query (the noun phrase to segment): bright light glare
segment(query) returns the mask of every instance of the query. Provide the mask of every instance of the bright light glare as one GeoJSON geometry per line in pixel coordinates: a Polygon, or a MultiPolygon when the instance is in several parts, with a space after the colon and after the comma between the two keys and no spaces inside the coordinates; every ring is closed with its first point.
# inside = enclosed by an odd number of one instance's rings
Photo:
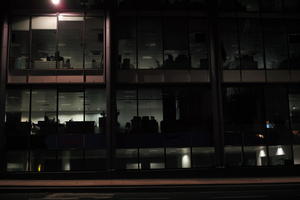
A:
{"type": "Polygon", "coordinates": [[[58,5],[60,2],[60,0],[51,0],[54,5],[58,5]]]}

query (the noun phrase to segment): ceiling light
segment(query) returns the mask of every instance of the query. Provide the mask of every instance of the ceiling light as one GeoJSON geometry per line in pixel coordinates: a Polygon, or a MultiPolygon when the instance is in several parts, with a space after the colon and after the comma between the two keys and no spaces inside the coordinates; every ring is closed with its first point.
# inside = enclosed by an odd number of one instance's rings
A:
{"type": "Polygon", "coordinates": [[[60,2],[60,0],[51,0],[51,1],[56,7],[60,2]]]}

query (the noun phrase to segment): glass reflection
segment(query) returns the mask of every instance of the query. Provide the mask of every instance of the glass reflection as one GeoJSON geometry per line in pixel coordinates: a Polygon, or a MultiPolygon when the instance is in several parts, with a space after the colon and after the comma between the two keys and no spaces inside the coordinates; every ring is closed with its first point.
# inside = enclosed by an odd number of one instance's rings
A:
{"type": "Polygon", "coordinates": [[[83,43],[82,36],[84,20],[84,17],[79,16],[77,17],[72,17],[60,15],[58,18],[58,52],[56,52],[56,56],[59,62],[59,63],[63,63],[61,67],[62,68],[70,69],[75,68],[83,68],[83,43]]]}

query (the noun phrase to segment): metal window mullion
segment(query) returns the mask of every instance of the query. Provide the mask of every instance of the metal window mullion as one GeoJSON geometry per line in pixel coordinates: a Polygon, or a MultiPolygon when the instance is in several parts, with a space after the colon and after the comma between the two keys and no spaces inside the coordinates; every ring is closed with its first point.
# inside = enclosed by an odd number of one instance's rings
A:
{"type": "Polygon", "coordinates": [[[187,33],[187,44],[188,58],[189,58],[188,63],[189,61],[188,66],[189,64],[188,68],[190,69],[194,68],[192,67],[192,63],[191,56],[192,58],[191,52],[190,35],[190,31],[191,33],[190,26],[191,20],[190,16],[187,16],[186,19],[187,23],[186,21],[187,25],[186,24],[187,33]]]}
{"type": "MultiPolygon", "coordinates": [[[[31,129],[30,127],[30,131],[28,136],[27,137],[28,147],[27,145],[28,149],[27,148],[28,152],[28,158],[27,163],[28,161],[28,167],[27,171],[31,171],[31,164],[30,160],[31,156],[31,148],[32,150],[31,143],[31,139],[30,141],[31,135],[31,129]]],[[[32,123],[31,119],[32,115],[31,112],[32,114],[32,87],[31,85],[29,92],[29,114],[28,118],[29,116],[29,122],[31,126],[32,123]]]]}
{"type": "MultiPolygon", "coordinates": [[[[32,51],[32,43],[33,39],[32,28],[32,16],[30,16],[29,19],[29,44],[28,49],[29,47],[28,52],[29,50],[28,54],[29,52],[29,57],[28,61],[29,59],[28,67],[30,70],[30,72],[33,68],[33,64],[32,51]]],[[[29,74],[27,71],[26,76],[26,83],[30,82],[29,81],[29,74]]]]}
{"type": "Polygon", "coordinates": [[[83,15],[84,20],[83,24],[82,37],[81,42],[83,45],[83,64],[82,62],[83,66],[83,81],[85,85],[86,81],[86,69],[85,71],[86,67],[85,65],[86,61],[86,26],[87,28],[86,22],[87,24],[86,17],[87,19],[86,14],[87,16],[86,11],[85,9],[84,12],[84,17],[83,15]]]}
{"type": "Polygon", "coordinates": [[[290,112],[289,98],[290,90],[289,86],[284,87],[286,88],[286,92],[287,104],[287,110],[289,111],[288,114],[288,122],[289,120],[288,127],[289,125],[288,130],[288,134],[290,135],[288,135],[290,147],[291,153],[291,160],[293,161],[293,165],[295,164],[294,161],[294,147],[293,136],[291,130],[292,132],[292,121],[290,113],[291,111],[290,112]]]}

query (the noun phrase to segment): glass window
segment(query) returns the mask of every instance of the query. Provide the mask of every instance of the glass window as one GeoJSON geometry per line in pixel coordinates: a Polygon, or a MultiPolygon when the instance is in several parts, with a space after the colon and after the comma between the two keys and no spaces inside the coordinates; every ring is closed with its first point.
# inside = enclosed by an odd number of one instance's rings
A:
{"type": "Polygon", "coordinates": [[[120,68],[123,69],[135,69],[136,67],[136,18],[132,17],[120,17],[118,23],[118,40],[119,59],[118,57],[120,68]]]}
{"type": "Polygon", "coordinates": [[[143,148],[139,150],[140,154],[140,163],[141,169],[160,169],[165,168],[164,157],[164,149],[162,148],[143,148]]]}
{"type": "Polygon", "coordinates": [[[63,171],[71,171],[82,170],[83,168],[83,152],[79,150],[65,150],[58,153],[58,161],[59,169],[63,171]]]}
{"type": "Polygon", "coordinates": [[[140,164],[138,162],[138,150],[136,149],[117,149],[116,152],[116,161],[117,161],[116,165],[117,169],[128,169],[135,170],[140,168],[140,164]]]}
{"type": "Polygon", "coordinates": [[[297,0],[285,0],[283,1],[284,5],[284,10],[287,12],[299,12],[300,8],[300,2],[297,0]]]}
{"type": "Polygon", "coordinates": [[[86,17],[85,34],[86,51],[85,54],[85,69],[89,69],[98,70],[100,74],[103,74],[103,18],[101,17],[86,17]]]}
{"type": "Polygon", "coordinates": [[[133,9],[135,6],[135,0],[118,0],[118,4],[119,8],[133,9]]]}
{"type": "Polygon", "coordinates": [[[221,53],[223,64],[223,68],[226,69],[239,69],[240,65],[239,46],[238,41],[238,37],[237,32],[238,32],[237,28],[237,24],[235,20],[223,19],[225,20],[219,21],[219,28],[221,35],[220,33],[221,43],[221,53]]]}
{"type": "Polygon", "coordinates": [[[244,165],[249,166],[264,166],[268,165],[268,163],[267,148],[264,146],[245,146],[244,149],[244,165]]]}
{"type": "Polygon", "coordinates": [[[14,89],[8,89],[6,99],[6,111],[5,115],[6,119],[5,123],[6,145],[6,149],[16,149],[23,150],[28,148],[29,142],[29,137],[31,129],[31,125],[29,117],[30,95],[30,90],[14,89]]]}
{"type": "Polygon", "coordinates": [[[190,47],[191,67],[194,68],[208,69],[209,65],[208,56],[208,35],[207,33],[208,25],[206,20],[196,19],[192,19],[189,24],[190,28],[189,37],[190,47]]]}
{"type": "Polygon", "coordinates": [[[290,20],[287,22],[288,28],[288,37],[289,49],[290,63],[290,67],[293,69],[300,69],[300,21],[298,20],[290,20]]]}
{"type": "Polygon", "coordinates": [[[57,22],[57,18],[55,17],[33,17],[32,20],[32,68],[35,69],[42,69],[40,70],[49,69],[55,69],[56,67],[57,54],[56,51],[56,40],[57,22]]]}
{"type": "Polygon", "coordinates": [[[84,102],[84,94],[83,92],[73,91],[65,91],[67,92],[61,91],[63,92],[59,92],[58,97],[59,104],[58,105],[58,117],[59,125],[58,131],[63,133],[72,134],[81,134],[89,132],[95,127],[93,126],[91,127],[86,124],[83,122],[84,116],[83,112],[84,110],[84,106],[83,108],[84,102]]]}
{"type": "Polygon", "coordinates": [[[265,153],[263,157],[267,157],[267,152],[265,147],[267,136],[265,129],[265,121],[264,104],[265,106],[264,92],[263,88],[254,87],[234,88],[224,88],[225,95],[224,98],[224,125],[225,133],[224,137],[225,143],[225,157],[227,162],[226,165],[231,165],[230,161],[234,160],[234,164],[239,165],[239,164],[250,165],[266,165],[267,159],[263,162],[261,158],[257,159],[257,157],[261,152],[265,153]],[[243,157],[239,154],[241,150],[242,145],[244,150],[244,155],[243,157]]]}
{"type": "Polygon", "coordinates": [[[83,68],[83,39],[82,35],[83,31],[84,17],[80,16],[68,16],[60,15],[58,18],[58,52],[56,52],[56,56],[61,66],[58,67],[69,69],[71,68],[78,69],[83,68]]]}
{"type": "Polygon", "coordinates": [[[240,19],[239,27],[240,29],[240,41],[241,65],[242,69],[264,69],[263,56],[262,50],[263,52],[262,31],[260,21],[255,19],[240,19]]]}
{"type": "Polygon", "coordinates": [[[221,11],[236,11],[238,7],[237,2],[236,4],[236,0],[218,0],[218,4],[220,12],[221,11]]]}
{"type": "Polygon", "coordinates": [[[138,92],[138,114],[140,118],[141,122],[141,132],[144,133],[156,133],[160,132],[160,122],[162,121],[163,117],[163,110],[162,95],[161,90],[149,89],[140,89],[138,92]]]}
{"type": "Polygon", "coordinates": [[[264,22],[265,46],[266,68],[269,69],[288,69],[289,65],[288,60],[288,55],[287,57],[288,52],[287,47],[286,30],[284,25],[283,25],[281,20],[265,20],[264,22]]]}
{"type": "Polygon", "coordinates": [[[262,12],[278,12],[282,11],[282,5],[283,1],[281,0],[264,0],[259,2],[261,3],[261,8],[262,12]]]}
{"type": "Polygon", "coordinates": [[[166,148],[166,167],[169,168],[191,168],[191,149],[189,148],[166,148]]]}
{"type": "Polygon", "coordinates": [[[103,89],[86,89],[85,94],[85,122],[86,124],[90,124],[90,128],[94,127],[94,132],[92,133],[99,134],[105,134],[105,130],[106,112],[106,97],[105,90],[103,89]]]}
{"type": "Polygon", "coordinates": [[[224,148],[225,158],[225,165],[228,166],[241,166],[243,164],[242,161],[242,147],[240,146],[230,146],[226,145],[224,148]]]}
{"type": "Polygon", "coordinates": [[[10,54],[10,69],[20,70],[23,69],[28,69],[29,59],[29,18],[27,17],[17,17],[19,18],[15,18],[12,20],[11,33],[10,54]]]}
{"type": "Polygon", "coordinates": [[[56,115],[57,105],[57,91],[53,89],[53,90],[49,89],[45,90],[46,89],[41,89],[37,90],[33,90],[32,93],[31,119],[32,123],[32,135],[49,135],[54,134],[56,133],[57,125],[56,115]]]}
{"type": "Polygon", "coordinates": [[[30,96],[30,91],[25,89],[24,90],[14,89],[9,89],[7,90],[6,103],[6,122],[9,123],[29,122],[29,114],[30,96]]]}
{"type": "Polygon", "coordinates": [[[297,89],[291,89],[290,93],[289,94],[289,111],[291,130],[293,137],[293,143],[296,144],[300,144],[300,91],[297,89]]]}
{"type": "Polygon", "coordinates": [[[106,151],[101,149],[96,149],[94,150],[86,150],[85,153],[85,169],[88,170],[97,170],[106,169],[106,151]]]}
{"type": "Polygon", "coordinates": [[[275,146],[269,146],[270,166],[271,165],[275,165],[273,166],[282,165],[289,166],[293,165],[293,161],[291,158],[291,150],[292,150],[290,145],[277,145],[275,146]]]}
{"type": "Polygon", "coordinates": [[[189,0],[189,8],[192,9],[203,10],[207,9],[207,1],[205,0],[189,0]]]}
{"type": "Polygon", "coordinates": [[[11,152],[7,152],[6,157],[7,161],[6,166],[6,171],[11,172],[18,171],[23,172],[28,170],[28,153],[24,151],[9,151],[11,152]]]}
{"type": "Polygon", "coordinates": [[[258,0],[236,0],[236,3],[239,11],[246,12],[258,12],[259,10],[259,4],[258,0]]]}
{"type": "Polygon", "coordinates": [[[139,59],[138,68],[141,69],[151,69],[160,68],[162,65],[162,58],[163,54],[162,49],[162,31],[161,18],[147,17],[143,17],[139,19],[138,24],[138,44],[139,46],[138,51],[139,59]]]}
{"type": "Polygon", "coordinates": [[[268,142],[272,145],[282,145],[289,144],[290,142],[291,137],[289,129],[289,105],[287,96],[288,94],[287,90],[285,87],[275,86],[271,87],[271,86],[265,88],[265,98],[266,104],[265,102],[266,122],[266,129],[268,133],[268,142]]]}
{"type": "Polygon", "coordinates": [[[30,156],[30,167],[31,167],[30,171],[37,172],[57,171],[56,153],[55,151],[31,151],[30,156]]]}
{"type": "Polygon", "coordinates": [[[193,168],[208,167],[213,167],[215,164],[215,152],[214,147],[192,147],[192,166],[193,168]]]}
{"type": "MultiPolygon", "coordinates": [[[[187,8],[189,2],[186,0],[166,0],[165,3],[166,9],[182,9],[187,8]]],[[[196,1],[194,0],[194,2],[197,2],[197,0],[196,1]]],[[[202,3],[201,1],[200,3],[202,3]]]]}
{"type": "Polygon", "coordinates": [[[154,9],[158,9],[163,7],[164,1],[162,0],[143,0],[141,1],[137,0],[136,2],[137,8],[140,8],[149,10],[154,9]]]}
{"type": "Polygon", "coordinates": [[[294,145],[293,147],[294,159],[294,163],[295,165],[299,165],[300,163],[300,145],[294,145]]]}
{"type": "Polygon", "coordinates": [[[138,129],[138,125],[134,122],[138,120],[137,105],[137,95],[136,90],[131,90],[127,89],[129,90],[119,90],[117,93],[117,100],[118,118],[117,120],[120,127],[120,132],[123,133],[130,133],[133,131],[137,131],[138,129]]]}
{"type": "Polygon", "coordinates": [[[165,18],[164,21],[164,61],[163,68],[168,69],[178,69],[189,68],[190,62],[189,63],[188,52],[188,37],[187,33],[188,28],[186,19],[182,17],[178,18],[172,17],[174,18],[165,18]]]}

